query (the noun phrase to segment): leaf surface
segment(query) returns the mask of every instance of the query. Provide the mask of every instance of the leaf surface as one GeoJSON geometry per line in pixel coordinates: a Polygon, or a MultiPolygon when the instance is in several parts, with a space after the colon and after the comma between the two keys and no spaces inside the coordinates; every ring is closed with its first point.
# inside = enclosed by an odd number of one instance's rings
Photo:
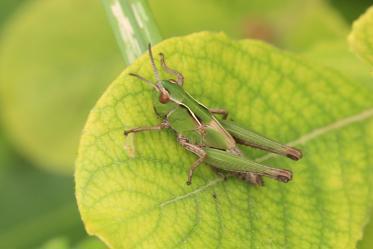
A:
{"type": "MultiPolygon", "coordinates": [[[[370,68],[369,65],[360,60],[355,55],[352,51],[350,51],[346,40],[341,41],[332,41],[320,43],[316,45],[311,49],[304,53],[303,55],[314,62],[320,63],[325,65],[336,70],[340,73],[351,79],[352,82],[357,83],[358,88],[362,82],[372,89],[373,89],[373,85],[372,76],[369,72],[370,68]]],[[[359,249],[368,249],[372,247],[373,243],[373,223],[371,217],[369,222],[364,229],[364,234],[362,240],[358,242],[357,247],[359,249]]],[[[372,214],[369,216],[372,217],[372,214]]]]}
{"type": "Polygon", "coordinates": [[[75,175],[77,199],[82,218],[89,233],[99,236],[110,248],[355,248],[356,243],[362,236],[363,225],[367,222],[372,196],[373,101],[366,84],[358,85],[334,70],[304,60],[260,42],[250,40],[234,41],[221,34],[199,33],[188,36],[166,40],[154,48],[154,54],[165,53],[169,65],[183,72],[186,79],[185,88],[193,96],[211,108],[224,108],[230,111],[230,118],[245,127],[251,128],[269,137],[300,147],[304,152],[304,158],[297,163],[255,150],[243,148],[248,157],[269,165],[292,169],[295,177],[288,185],[266,179],[264,188],[255,188],[235,179],[221,180],[209,167],[203,166],[197,169],[191,186],[185,185],[187,170],[196,158],[178,145],[173,131],[145,132],[125,139],[122,134],[125,128],[156,124],[160,122],[152,111],[151,90],[148,86],[129,76],[129,72],[138,73],[149,79],[153,79],[148,57],[144,55],[122,73],[101,98],[91,112],[82,136],[75,175]]]}

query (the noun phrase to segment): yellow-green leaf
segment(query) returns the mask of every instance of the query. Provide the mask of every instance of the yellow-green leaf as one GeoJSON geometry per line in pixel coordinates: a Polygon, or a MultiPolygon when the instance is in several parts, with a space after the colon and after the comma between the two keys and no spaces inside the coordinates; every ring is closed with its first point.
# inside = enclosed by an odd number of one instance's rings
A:
{"type": "Polygon", "coordinates": [[[287,184],[266,179],[264,188],[256,188],[236,179],[221,180],[209,167],[203,166],[196,171],[192,186],[185,185],[187,171],[195,157],[178,145],[173,131],[147,132],[125,139],[122,134],[126,128],[160,123],[152,109],[150,87],[129,76],[129,72],[138,73],[149,79],[153,78],[148,56],[144,55],[124,71],[100,99],[89,116],[81,141],[75,177],[77,199],[82,218],[89,233],[99,236],[110,248],[330,248],[355,248],[357,242],[362,236],[363,225],[367,222],[372,195],[373,170],[372,165],[373,131],[373,102],[368,85],[353,83],[334,70],[311,63],[263,43],[251,40],[234,41],[221,34],[198,33],[189,36],[166,40],[154,48],[154,53],[165,52],[170,65],[184,73],[186,79],[185,88],[200,101],[210,107],[226,108],[235,121],[245,127],[252,128],[269,137],[295,145],[304,151],[304,158],[297,163],[250,149],[243,148],[247,156],[269,165],[288,168],[294,171],[294,180],[287,184]]]}
{"type": "Polygon", "coordinates": [[[352,49],[357,55],[372,65],[373,65],[373,5],[361,16],[353,24],[352,31],[349,36],[349,42],[352,49]]]}
{"type": "MultiPolygon", "coordinates": [[[[346,40],[341,41],[332,41],[320,43],[316,45],[305,53],[303,55],[315,62],[325,65],[336,70],[340,73],[351,79],[352,82],[357,83],[357,88],[363,83],[365,84],[373,90],[373,84],[372,77],[369,73],[370,68],[369,65],[360,60],[354,55],[352,51],[349,51],[348,45],[346,40]]],[[[363,239],[357,243],[357,249],[370,249],[373,244],[373,223],[371,218],[370,223],[364,228],[364,232],[363,239]]]]}

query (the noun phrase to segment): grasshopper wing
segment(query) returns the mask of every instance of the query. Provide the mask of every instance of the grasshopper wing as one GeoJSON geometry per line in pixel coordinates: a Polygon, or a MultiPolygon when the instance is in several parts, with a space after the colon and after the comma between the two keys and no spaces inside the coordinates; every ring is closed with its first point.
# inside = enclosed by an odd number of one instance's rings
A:
{"type": "Polygon", "coordinates": [[[302,152],[295,148],[276,142],[254,132],[247,129],[241,127],[231,121],[225,120],[220,121],[223,126],[235,139],[237,143],[245,145],[263,150],[282,155],[294,160],[298,160],[302,158],[302,152]]]}
{"type": "Polygon", "coordinates": [[[278,180],[282,182],[289,182],[292,178],[292,172],[287,170],[274,168],[263,165],[238,155],[235,155],[226,151],[207,147],[203,149],[207,154],[205,162],[217,168],[222,170],[231,172],[248,173],[248,172],[269,177],[278,180]]]}

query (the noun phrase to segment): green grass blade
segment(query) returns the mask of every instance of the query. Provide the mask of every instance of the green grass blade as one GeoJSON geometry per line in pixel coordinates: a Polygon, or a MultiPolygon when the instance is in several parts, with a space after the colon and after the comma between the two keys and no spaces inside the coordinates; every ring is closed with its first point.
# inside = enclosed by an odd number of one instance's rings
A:
{"type": "Polygon", "coordinates": [[[127,64],[130,64],[146,50],[148,43],[155,44],[161,41],[161,37],[147,4],[145,0],[103,0],[103,2],[119,45],[124,59],[127,64]]]}

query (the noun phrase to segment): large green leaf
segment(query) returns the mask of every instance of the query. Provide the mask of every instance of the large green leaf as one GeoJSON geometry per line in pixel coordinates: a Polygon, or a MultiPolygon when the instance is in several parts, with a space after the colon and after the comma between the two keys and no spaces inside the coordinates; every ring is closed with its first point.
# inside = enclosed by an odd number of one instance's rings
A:
{"type": "MultiPolygon", "coordinates": [[[[351,82],[357,83],[357,87],[359,87],[361,83],[367,84],[367,86],[372,88],[373,86],[372,76],[369,73],[369,66],[365,63],[357,58],[349,49],[348,46],[347,41],[333,41],[325,42],[318,44],[311,49],[304,53],[305,56],[315,62],[324,64],[329,67],[333,68],[351,79],[351,82]]],[[[370,222],[366,227],[365,226],[363,240],[358,242],[357,247],[359,249],[370,249],[373,245],[373,223],[372,218],[370,222]]]]}
{"type": "Polygon", "coordinates": [[[373,65],[373,5],[357,20],[353,24],[352,31],[349,36],[349,42],[352,49],[356,53],[363,59],[369,63],[373,65]]]}
{"type": "Polygon", "coordinates": [[[90,109],[107,85],[118,73],[122,67],[121,58],[103,9],[99,0],[53,0],[34,0],[25,4],[9,22],[5,30],[0,43],[0,115],[11,140],[22,153],[39,165],[55,171],[71,173],[73,166],[81,130],[90,109]]]}
{"type": "MultiPolygon", "coordinates": [[[[343,74],[347,77],[351,79],[351,82],[357,83],[358,88],[362,83],[367,84],[368,87],[372,88],[373,86],[372,76],[369,72],[370,70],[370,66],[357,58],[354,53],[350,51],[346,40],[337,40],[333,41],[324,42],[317,44],[311,49],[302,54],[314,62],[318,63],[323,64],[338,71],[343,74]]],[[[370,223],[365,227],[364,231],[364,235],[362,240],[357,243],[357,248],[362,249],[370,249],[373,245],[373,222],[370,218],[370,223]]]]}
{"type": "Polygon", "coordinates": [[[354,248],[358,239],[362,238],[362,228],[367,221],[372,195],[373,102],[370,95],[371,89],[364,84],[358,85],[332,70],[311,63],[257,41],[232,41],[223,35],[199,33],[185,37],[166,40],[154,48],[155,53],[162,51],[167,55],[169,64],[183,72],[186,78],[185,88],[194,96],[210,107],[223,107],[229,110],[232,118],[245,127],[251,127],[268,136],[301,147],[305,153],[304,159],[296,163],[256,151],[244,149],[248,156],[266,164],[289,168],[294,171],[294,180],[288,184],[267,180],[264,188],[255,188],[235,179],[224,181],[218,177],[207,167],[200,167],[195,174],[192,186],[185,186],[186,173],[195,157],[181,148],[176,142],[174,133],[169,131],[138,134],[134,137],[124,138],[122,134],[124,128],[154,124],[159,122],[152,110],[151,96],[149,87],[128,76],[128,72],[136,72],[148,78],[153,78],[147,55],[143,56],[125,71],[110,87],[91,112],[81,140],[76,172],[76,192],[81,215],[88,232],[98,236],[112,248],[217,248],[315,248],[354,248]]]}

